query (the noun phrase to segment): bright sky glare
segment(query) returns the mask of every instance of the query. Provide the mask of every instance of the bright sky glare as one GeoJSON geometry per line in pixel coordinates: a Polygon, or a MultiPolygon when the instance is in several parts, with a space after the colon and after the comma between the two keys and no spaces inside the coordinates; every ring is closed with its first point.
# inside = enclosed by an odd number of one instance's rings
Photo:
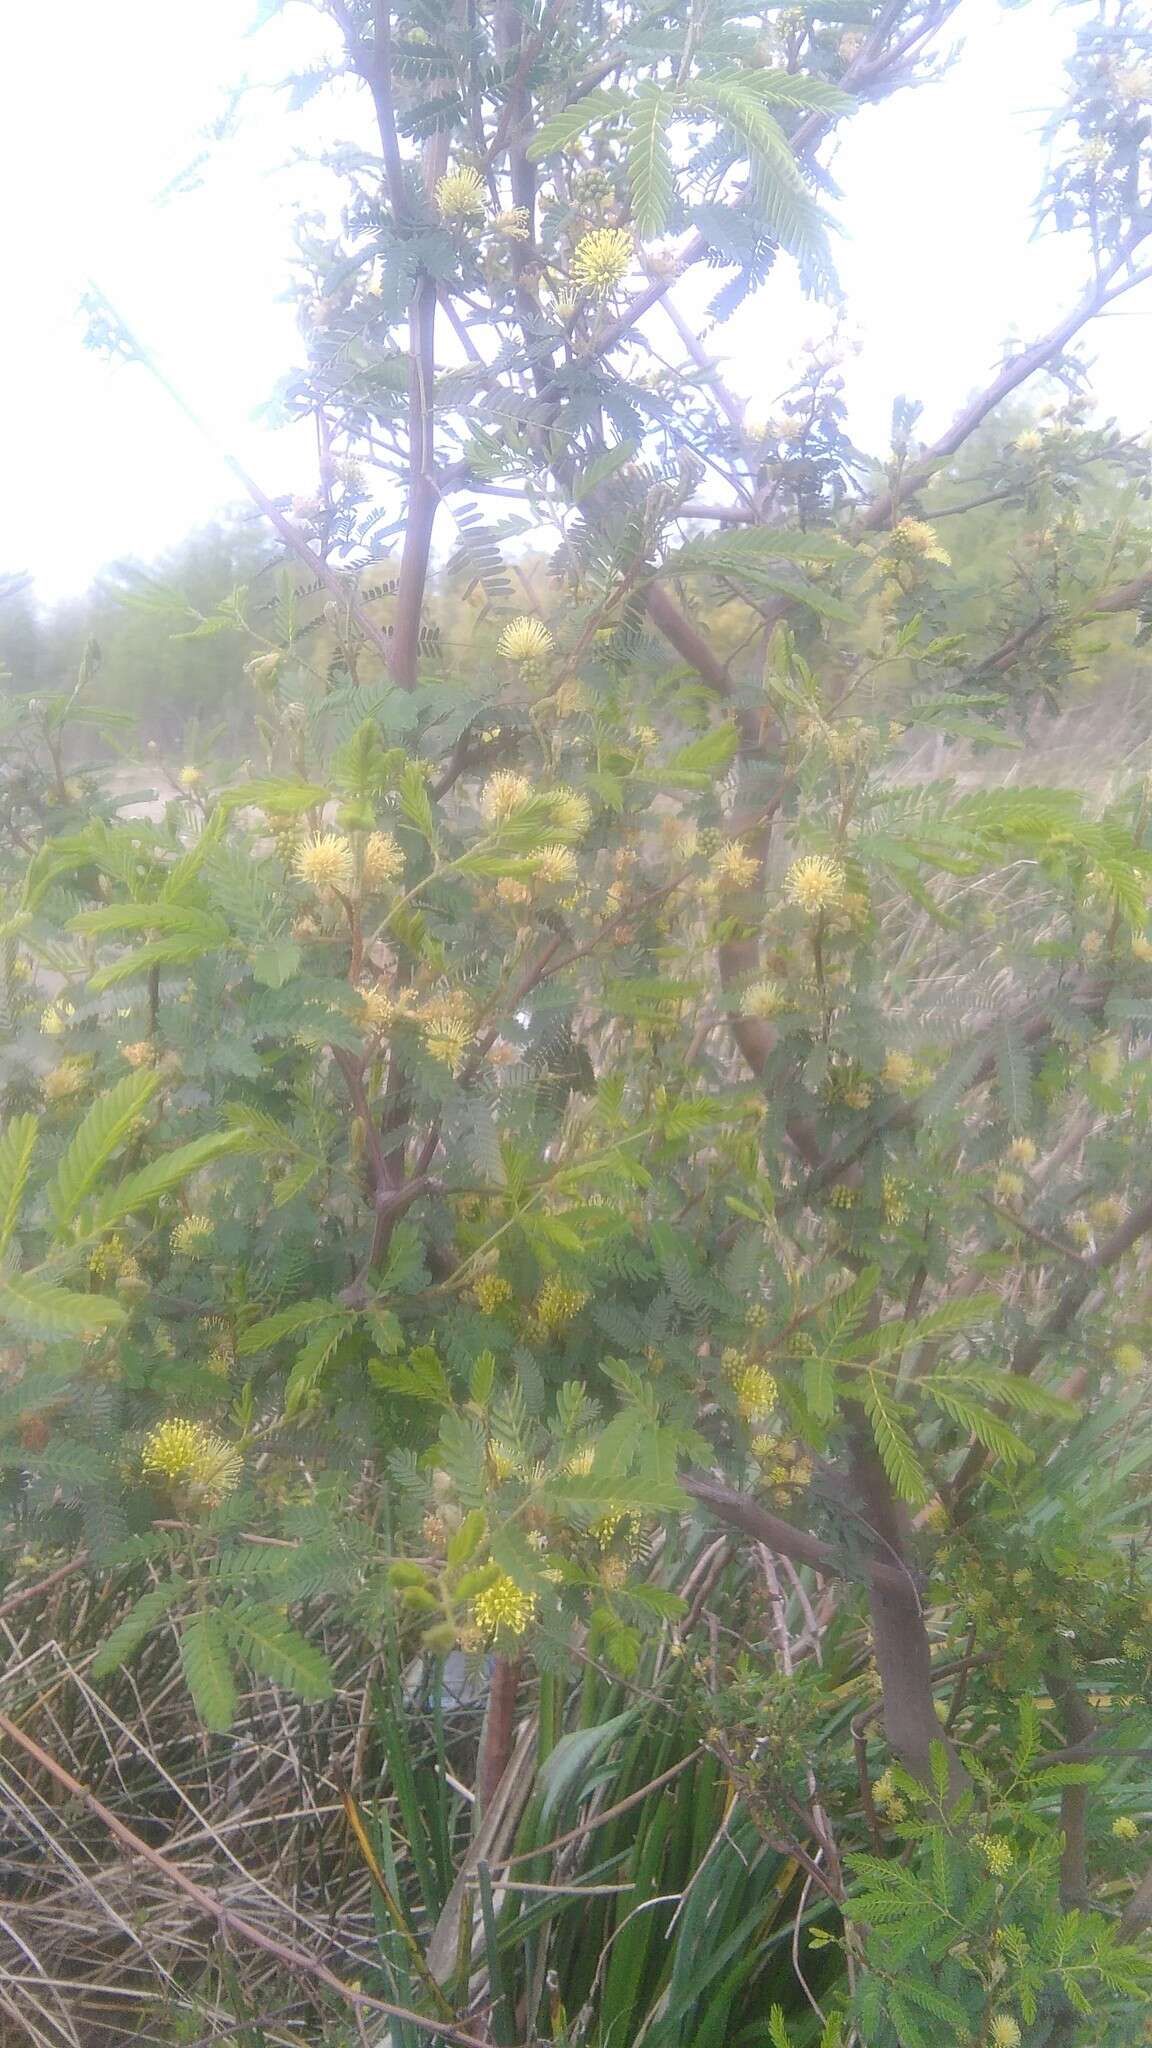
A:
{"type": "MultiPolygon", "coordinates": [[[[7,404],[5,489],[0,500],[0,570],[29,569],[44,600],[81,590],[102,565],[129,553],[148,560],[237,496],[227,471],[140,367],[108,364],[84,350],[76,303],[88,277],[95,277],[193,404],[273,493],[312,488],[310,439],[270,428],[256,414],[300,351],[293,307],[282,298],[292,271],[291,207],[312,192],[312,173],[292,159],[317,139],[354,134],[362,117],[352,95],[293,116],[273,90],[257,92],[241,109],[239,127],[218,143],[204,136],[243,79],[269,84],[331,45],[326,25],[301,4],[249,35],[256,0],[199,0],[191,14],[146,0],[9,1],[0,89],[0,187],[7,195],[8,314],[0,327],[0,382],[7,404]],[[195,178],[165,190],[201,157],[195,178]]],[[[860,113],[823,154],[844,190],[839,268],[864,349],[850,371],[851,427],[862,446],[884,446],[893,397],[902,391],[925,401],[924,430],[937,429],[987,374],[1010,332],[1032,338],[1081,289],[1083,253],[1061,238],[1030,242],[1032,201],[1043,169],[1042,114],[1059,97],[1061,68],[1081,12],[1038,0],[1006,13],[991,0],[966,0],[956,20],[965,42],[945,81],[860,113]]],[[[721,342],[732,382],[765,414],[788,381],[788,360],[801,336],[826,324],[781,275],[747,304],[721,342]]],[[[1144,287],[1092,330],[1099,402],[1136,431],[1147,426],[1146,366],[1152,287],[1144,287]]],[[[667,348],[671,331],[653,315],[652,336],[667,348]]],[[[703,301],[692,286],[685,309],[703,301]]]]}

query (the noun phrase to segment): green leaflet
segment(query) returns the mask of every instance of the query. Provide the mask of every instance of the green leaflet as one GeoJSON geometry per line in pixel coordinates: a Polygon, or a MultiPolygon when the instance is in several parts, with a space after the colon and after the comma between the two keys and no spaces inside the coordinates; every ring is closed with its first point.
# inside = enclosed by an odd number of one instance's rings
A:
{"type": "Polygon", "coordinates": [[[328,1659],[274,1610],[244,1600],[218,1609],[221,1626],[226,1636],[256,1673],[314,1702],[329,1698],[333,1687],[328,1659]]]}
{"type": "Polygon", "coordinates": [[[156,1073],[147,1070],[130,1074],[100,1098],[89,1109],[61,1159],[48,1195],[58,1230],[63,1230],[75,1217],[81,1205],[95,1187],[105,1166],[131,1133],[144,1107],[153,1097],[160,1082],[156,1073]]]}
{"type": "Polygon", "coordinates": [[[242,1134],[233,1132],[211,1134],[176,1148],[125,1179],[105,1195],[86,1216],[86,1234],[108,1227],[169,1192],[210,1162],[242,1148],[242,1134]]]}
{"type": "Polygon", "coordinates": [[[338,1320],[321,1324],[298,1353],[286,1383],[284,1413],[291,1419],[308,1403],[319,1384],[345,1331],[345,1321],[338,1320]]]}
{"type": "Polygon", "coordinates": [[[320,807],[327,802],[330,793],[327,788],[296,781],[268,779],[245,783],[227,790],[219,800],[222,807],[228,811],[249,807],[296,817],[308,809],[320,807]]]}
{"type": "Polygon", "coordinates": [[[589,127],[620,112],[630,104],[628,95],[620,89],[595,91],[576,101],[541,125],[529,144],[527,154],[534,162],[553,152],[565,149],[582,137],[589,127]]]}
{"type": "Polygon", "coordinates": [[[227,942],[230,935],[226,922],[219,916],[178,903],[155,901],[151,902],[113,904],[79,914],[71,920],[68,929],[86,935],[153,932],[159,936],[186,940],[189,945],[202,944],[207,948],[227,942]]]}
{"type": "Polygon", "coordinates": [[[15,1229],[35,1147],[39,1128],[38,1120],[34,1115],[26,1114],[10,1119],[0,1140],[0,1255],[6,1250],[15,1229]]]}
{"type": "Polygon", "coordinates": [[[180,1628],[180,1654],[184,1677],[200,1718],[210,1731],[227,1733],[235,1719],[238,1702],[226,1635],[218,1614],[212,1610],[202,1610],[183,1617],[180,1628]]]}
{"type": "Polygon", "coordinates": [[[1033,1451],[1008,1424],[978,1404],[941,1386],[930,1377],[925,1383],[925,1392],[946,1415],[972,1434],[984,1447],[1009,1464],[1029,1461],[1034,1455],[1033,1451]]]}
{"type": "Polygon", "coordinates": [[[0,1282],[0,1319],[30,1337],[51,1338],[84,1337],[126,1322],[126,1311],[118,1301],[98,1295],[74,1292],[33,1277],[11,1276],[0,1282]]]}
{"type": "Polygon", "coordinates": [[[238,1355],[247,1356],[271,1347],[285,1337],[293,1335],[340,1314],[337,1304],[330,1300],[316,1299],[297,1303],[260,1320],[249,1327],[239,1338],[236,1346],[238,1355]]]}
{"type": "Polygon", "coordinates": [[[183,1580],[171,1579],[143,1594],[98,1650],[91,1667],[93,1677],[99,1679],[108,1676],[128,1660],[175,1603],[189,1590],[183,1580]]]}
{"type": "Polygon", "coordinates": [[[830,528],[817,528],[809,532],[781,527],[752,526],[707,536],[690,541],[667,556],[665,568],[676,574],[703,571],[736,575],[783,560],[858,564],[860,559],[850,543],[830,528]]]}
{"type": "Polygon", "coordinates": [[[654,85],[644,85],[632,105],[627,158],[633,224],[639,236],[648,237],[660,234],[666,226],[674,193],[674,179],[667,131],[676,105],[676,96],[654,85]]]}
{"type": "Polygon", "coordinates": [[[871,1422],[878,1451],[890,1482],[901,1499],[918,1506],[928,1498],[929,1488],[904,1422],[900,1405],[893,1401],[871,1372],[867,1376],[864,1403],[871,1422]]]}

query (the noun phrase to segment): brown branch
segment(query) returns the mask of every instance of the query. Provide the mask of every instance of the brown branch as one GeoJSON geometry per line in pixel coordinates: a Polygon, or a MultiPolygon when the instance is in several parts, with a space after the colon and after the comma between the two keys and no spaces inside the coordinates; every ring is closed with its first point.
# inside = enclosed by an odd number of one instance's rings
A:
{"type": "Polygon", "coordinates": [[[874,1657],[881,1682],[884,1726],[889,1745],[911,1773],[930,1783],[933,1746],[943,1745],[947,1755],[951,1797],[958,1797],[969,1781],[953,1742],[935,1714],[930,1646],[922,1602],[907,1564],[907,1512],[894,1493],[882,1464],[868,1419],[858,1415],[850,1429],[849,1470],[860,1507],[872,1533],[873,1555],[867,1574],[874,1657]],[[899,1559],[900,1570],[881,1560],[899,1559]]]}
{"type": "MultiPolygon", "coordinates": [[[[782,1556],[830,1577],[851,1575],[852,1565],[831,1544],[777,1516],[758,1502],[714,1480],[689,1474],[678,1481],[683,1491],[709,1509],[721,1521],[782,1556]]],[[[908,1589],[910,1576],[902,1567],[875,1561],[867,1566],[870,1578],[892,1591],[908,1589]]]]}
{"type": "MultiPolygon", "coordinates": [[[[1063,1842],[1060,1867],[1061,1901],[1066,1910],[1087,1907],[1091,1904],[1087,1872],[1087,1788],[1083,1783],[1063,1787],[1061,1799],[1063,1842]]],[[[1096,1723],[1069,1671],[1057,1667],[1045,1673],[1048,1690],[1057,1708],[1062,1728],[1070,1745],[1078,1746],[1088,1741],[1096,1732],[1096,1723]]]]}
{"type": "Polygon", "coordinates": [[[487,1705],[477,1764],[476,1788],[476,1815],[479,1820],[486,1816],[503,1777],[513,1751],[516,1713],[523,1665],[520,1657],[496,1656],[493,1661],[487,1705]]]}
{"type": "Polygon", "coordinates": [[[225,1931],[265,1953],[289,1969],[318,1981],[357,2012],[377,2012],[462,2048],[486,2048],[477,2036],[448,2023],[380,1999],[344,1982],[327,1965],[294,1944],[278,1940],[223,1903],[135,1833],[48,1752],[4,1714],[0,1713],[0,1732],[87,1809],[127,1852],[150,1867],[225,1931]]]}
{"type": "Polygon", "coordinates": [[[1140,273],[1121,281],[1110,295],[1107,288],[1149,234],[1148,224],[1143,221],[1132,228],[1105,272],[1088,286],[1074,306],[1040,340],[1011,359],[983,390],[955,418],[947,430],[911,464],[891,490],[883,492],[862,511],[858,523],[864,531],[887,527],[895,516],[900,502],[918,491],[941,465],[957,452],[996,407],[1063,350],[1111,297],[1140,281],[1140,273]]]}

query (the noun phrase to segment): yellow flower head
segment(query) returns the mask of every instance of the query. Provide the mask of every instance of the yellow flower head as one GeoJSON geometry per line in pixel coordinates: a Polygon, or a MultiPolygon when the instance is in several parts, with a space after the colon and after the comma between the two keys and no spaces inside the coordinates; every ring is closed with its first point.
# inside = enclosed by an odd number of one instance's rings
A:
{"type": "Polygon", "coordinates": [[[1038,452],[1043,447],[1043,436],[1037,431],[1029,428],[1016,437],[1013,446],[1018,453],[1026,455],[1038,452]]]}
{"type": "Polygon", "coordinates": [[[742,1366],[729,1376],[738,1409],[744,1420],[755,1423],[770,1414],[776,1403],[778,1392],[777,1380],[765,1367],[750,1363],[742,1366]]]}
{"type": "Polygon", "coordinates": [[[394,881],[405,869],[405,856],[396,838],[387,831],[373,831],[364,843],[362,859],[362,875],[365,886],[372,888],[394,881]]]}
{"type": "Polygon", "coordinates": [[[157,1056],[157,1050],[154,1042],[148,1039],[127,1044],[120,1048],[120,1055],[132,1068],[145,1068],[154,1064],[157,1056]]]}
{"type": "Polygon", "coordinates": [[[884,1086],[896,1091],[902,1091],[915,1085],[920,1077],[920,1070],[914,1058],[908,1053],[898,1050],[891,1050],[887,1056],[883,1071],[884,1086]]]}
{"type": "Polygon", "coordinates": [[[530,215],[527,208],[517,206],[506,210],[497,215],[492,223],[493,231],[510,240],[519,241],[531,239],[530,215]]]}
{"type": "Polygon", "coordinates": [[[847,894],[847,877],[839,861],[824,855],[811,855],[796,860],[789,868],[784,880],[784,892],[789,901],[811,916],[841,907],[847,894]]]}
{"type": "Polygon", "coordinates": [[[1027,1137],[1016,1137],[1007,1148],[1005,1157],[1012,1165],[1029,1168],[1035,1163],[1037,1156],[1037,1148],[1035,1142],[1027,1137]]]}
{"type": "Polygon", "coordinates": [[[88,1077],[88,1066],[86,1061],[78,1057],[64,1060],[42,1077],[40,1085],[45,1102],[52,1103],[65,1100],[84,1090],[88,1077]]]}
{"type": "Polygon", "coordinates": [[[495,1273],[482,1275],[475,1284],[472,1291],[474,1303],[484,1314],[494,1314],[513,1299],[513,1290],[510,1283],[504,1276],[495,1273]]]}
{"type": "Polygon", "coordinates": [[[522,1591],[508,1574],[503,1573],[474,1597],[472,1608],[475,1624],[488,1641],[523,1636],[534,1615],[535,1602],[532,1596],[522,1591]]]}
{"type": "Polygon", "coordinates": [[[597,296],[607,297],[621,284],[629,269],[633,254],[633,238],[628,230],[601,227],[584,235],[577,244],[572,263],[572,276],[575,283],[597,296]]]}
{"type": "Polygon", "coordinates": [[[758,878],[761,871],[760,862],[736,840],[730,840],[721,846],[712,857],[710,864],[710,875],[713,882],[722,889],[740,889],[750,887],[758,878]]]}
{"type": "Polygon", "coordinates": [[[182,1219],[171,1231],[169,1241],[173,1253],[189,1257],[199,1257],[214,1229],[211,1218],[203,1214],[190,1214],[182,1219]]]}
{"type": "Polygon", "coordinates": [[[473,1029],[468,1016],[458,1007],[446,1005],[431,1008],[422,1014],[420,1021],[425,1051],[433,1058],[445,1065],[454,1074],[458,1071],[472,1041],[473,1029]]]}
{"type": "Polygon", "coordinates": [[[589,1298],[586,1292],[566,1285],[558,1275],[550,1275],[541,1286],[534,1305],[535,1320],[543,1334],[556,1335],[580,1312],[589,1298]]]}
{"type": "Polygon", "coordinates": [[[59,1001],[47,1006],[42,1013],[40,1020],[40,1029],[43,1034],[50,1036],[61,1036],[66,1030],[69,1022],[74,1015],[74,1006],[66,1001],[59,1001]]]}
{"type": "Polygon", "coordinates": [[[996,1174],[994,1184],[994,1193],[997,1200],[1004,1203],[1011,1203],[1019,1200],[1025,1194],[1026,1186],[1024,1178],[1018,1173],[1002,1169],[996,1174]]]}
{"type": "Polygon", "coordinates": [[[294,853],[292,867],[297,878],[317,890],[349,887],[353,877],[353,856],[351,842],[342,835],[330,832],[311,834],[294,853]]]}
{"type": "Polygon", "coordinates": [[[507,659],[519,663],[529,663],[540,660],[550,652],[554,644],[551,633],[543,621],[525,613],[514,618],[502,632],[497,642],[497,651],[507,659]]]}
{"type": "Polygon", "coordinates": [[[742,1014],[747,1018],[770,1019],[791,1007],[785,991],[779,983],[770,979],[763,979],[751,985],[743,994],[740,1005],[742,1014]]]}
{"type": "Polygon", "coordinates": [[[1117,1816],[1113,1822],[1111,1831],[1114,1837],[1120,1841],[1129,1842],[1137,1840],[1140,1834],[1140,1827],[1135,1819],[1127,1815],[1117,1816]]]}
{"type": "Polygon", "coordinates": [[[1000,2013],[993,2016],[989,2033],[990,2048],[1020,2048],[1022,2037],[1020,2026],[1012,2015],[1005,2013],[1000,2013]]]}
{"type": "Polygon", "coordinates": [[[553,829],[570,838],[580,838],[586,833],[591,822],[591,806],[582,794],[564,787],[546,793],[553,829]]]}
{"type": "Polygon", "coordinates": [[[382,988],[378,986],[362,993],[362,1022],[376,1032],[386,1032],[405,1011],[405,1005],[391,996],[382,988]]]}
{"type": "Polygon", "coordinates": [[[486,196],[484,182],[479,172],[472,167],[463,167],[447,173],[438,180],[435,189],[436,204],[443,219],[463,223],[482,221],[486,210],[486,196]]]}
{"type": "Polygon", "coordinates": [[[974,1843],[982,1855],[989,1872],[995,1877],[1005,1877],[1014,1865],[1014,1855],[1010,1844],[999,1837],[982,1834],[974,1837],[974,1843]]]}
{"type": "Polygon", "coordinates": [[[558,842],[545,845],[532,853],[531,859],[534,879],[549,886],[569,886],[576,880],[578,873],[577,859],[571,849],[558,842]]]}
{"type": "Polygon", "coordinates": [[[99,1281],[115,1278],[121,1271],[128,1254],[124,1239],[118,1234],[114,1234],[95,1248],[88,1258],[88,1271],[99,1281]]]}
{"type": "Polygon", "coordinates": [[[918,556],[923,560],[949,566],[951,559],[949,555],[939,544],[935,530],[927,522],[906,518],[899,521],[892,531],[891,539],[897,552],[906,556],[918,556]]]}
{"type": "Polygon", "coordinates": [[[492,776],[485,784],[480,796],[480,807],[485,818],[494,823],[502,823],[524,807],[533,795],[532,785],[526,776],[512,771],[500,771],[492,776]]]}
{"type": "Polygon", "coordinates": [[[204,779],[203,771],[190,764],[183,767],[179,773],[178,780],[180,787],[186,791],[193,792],[201,785],[204,779]]]}
{"type": "Polygon", "coordinates": [[[1116,1348],[1113,1354],[1113,1365],[1123,1376],[1130,1377],[1142,1372],[1145,1362],[1145,1357],[1141,1348],[1133,1343],[1123,1343],[1116,1348]]]}
{"type": "Polygon", "coordinates": [[[882,1209],[885,1222],[894,1226],[904,1223],[907,1219],[909,1212],[906,1183],[895,1176],[886,1173],[882,1180],[882,1209]]]}
{"type": "Polygon", "coordinates": [[[236,1489],[242,1475],[243,1461],[238,1451],[224,1439],[201,1424],[184,1418],[174,1418],[157,1425],[145,1439],[140,1456],[141,1469],[146,1476],[164,1479],[181,1486],[207,1505],[212,1505],[236,1489]]]}

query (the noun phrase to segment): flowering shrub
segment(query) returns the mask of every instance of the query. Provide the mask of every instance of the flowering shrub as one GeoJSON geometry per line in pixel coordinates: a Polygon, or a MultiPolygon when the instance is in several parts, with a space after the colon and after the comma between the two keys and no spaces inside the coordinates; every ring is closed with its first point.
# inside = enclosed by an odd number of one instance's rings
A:
{"type": "MultiPolygon", "coordinates": [[[[713,1645],[700,1741],[727,1771],[741,1826],[787,1855],[797,1929],[818,1897],[823,2041],[915,2048],[935,2031],[979,2044],[1126,2041],[1148,1982],[1149,1881],[1138,1866],[1152,1700],[1152,1596],[1146,1544],[1152,814],[1144,759],[1101,794],[1029,782],[1019,734],[1068,687],[1100,622],[1139,616],[1152,588],[1141,531],[1093,524],[1099,469],[1147,480],[1147,458],[1068,392],[1042,426],[993,434],[979,498],[1013,506],[1015,547],[973,602],[962,582],[955,451],[1034,370],[1065,377],[1073,333],[1139,276],[1147,170],[1117,55],[1144,35],[1124,8],[1074,66],[1070,154],[1048,191],[1057,222],[1093,242],[1081,312],[1007,366],[939,444],[920,448],[902,415],[885,477],[867,481],[845,437],[836,351],[813,346],[781,418],[755,430],[689,328],[683,369],[650,377],[635,323],[703,255],[733,271],[715,311],[762,285],[782,248],[819,287],[831,262],[809,160],[830,125],[894,82],[932,17],[878,11],[859,43],[793,15],[771,17],[770,55],[707,9],[671,80],[666,35],[620,17],[605,86],[585,83],[596,35],[506,21],[475,103],[452,97],[476,54],[451,22],[397,46],[348,17],[351,67],[375,82],[384,198],[353,185],[345,236],[310,249],[309,366],[287,401],[326,420],[325,494],[276,531],[332,597],[332,660],[319,676],[290,618],[273,650],[252,641],[262,760],[242,777],[205,760],[152,823],[61,787],[67,702],[29,740],[40,781],[4,842],[5,1130],[0,1146],[1,1312],[13,1333],[3,1404],[13,1527],[42,1516],[102,1574],[150,1574],[94,1665],[108,1679],[161,1627],[176,1629],[189,1692],[210,1731],[230,1727],[245,1673],[323,1698],[334,1682],[301,1605],[322,1598],[414,1660],[491,1656],[492,1703],[476,1783],[484,1807],[508,1762],[519,1689],[587,1666],[625,1688],[675,1654],[696,1677],[703,1581],[675,1565],[693,1515],[759,1558],[775,1620],[755,1656],[713,1645]],[[483,593],[484,619],[466,660],[421,662],[431,525],[457,489],[514,493],[557,529],[546,594],[520,613],[497,535],[463,507],[452,574],[483,593]],[[403,434],[406,531],[387,632],[362,596],[373,524],[354,459],[377,441],[377,406],[403,434]],[[976,749],[976,785],[915,775],[916,737],[976,749]],[[437,358],[440,307],[493,347],[437,358]],[[430,130],[419,109],[433,73],[444,92],[430,130]],[[617,311],[643,252],[649,283],[617,311]],[[675,260],[644,243],[684,230],[675,260]]],[[[785,2010],[749,2006],[747,2039],[814,2041],[799,1959],[785,2010]]],[[[578,2039],[534,1964],[523,1984],[525,2038],[578,2039]]]]}

